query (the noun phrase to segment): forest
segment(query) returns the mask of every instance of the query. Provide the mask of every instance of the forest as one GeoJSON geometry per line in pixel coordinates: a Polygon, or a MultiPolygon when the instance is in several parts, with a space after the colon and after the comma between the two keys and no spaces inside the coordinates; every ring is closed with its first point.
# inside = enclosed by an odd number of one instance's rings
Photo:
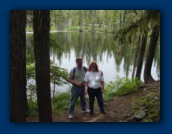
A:
{"type": "MultiPolygon", "coordinates": [[[[52,65],[50,59],[50,49],[51,45],[50,31],[71,31],[69,32],[76,31],[80,33],[85,32],[90,32],[92,33],[97,32],[112,33],[115,39],[119,41],[118,51],[123,49],[123,45],[125,42],[129,42],[132,44],[135,51],[135,56],[133,73],[132,77],[135,79],[140,80],[141,72],[143,65],[145,59],[144,78],[144,83],[148,84],[155,81],[152,77],[151,73],[151,69],[156,48],[160,42],[160,10],[32,10],[11,10],[10,15],[10,121],[15,122],[26,122],[28,107],[27,88],[26,84],[27,84],[28,73],[27,70],[28,60],[26,48],[26,32],[33,32],[34,56],[34,61],[35,67],[33,68],[35,73],[34,77],[36,82],[36,92],[38,108],[39,120],[41,122],[52,122],[53,119],[52,114],[52,103],[50,83],[52,82],[52,79],[59,83],[67,76],[66,72],[62,73],[59,71],[59,67],[53,67],[57,70],[55,75],[52,75],[52,65]],[[147,53],[144,51],[147,49],[147,53]]],[[[61,49],[59,45],[57,49],[61,49]]],[[[159,60],[160,63],[160,57],[159,60]]]]}

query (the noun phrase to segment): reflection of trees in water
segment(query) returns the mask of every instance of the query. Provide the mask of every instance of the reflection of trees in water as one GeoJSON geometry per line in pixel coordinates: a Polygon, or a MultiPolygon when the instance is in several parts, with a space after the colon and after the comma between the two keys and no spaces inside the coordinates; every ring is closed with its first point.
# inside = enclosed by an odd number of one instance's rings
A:
{"type": "MultiPolygon", "coordinates": [[[[59,32],[55,33],[52,33],[50,37],[51,41],[50,40],[51,50],[50,55],[55,61],[55,57],[59,62],[61,66],[62,61],[62,57],[64,54],[65,58],[70,58],[71,54],[71,51],[74,50],[75,56],[78,57],[83,57],[86,61],[87,65],[93,60],[99,62],[103,62],[103,54],[107,53],[107,58],[106,56],[107,62],[113,55],[114,57],[114,61],[116,65],[116,66],[115,70],[120,71],[120,66],[122,62],[122,60],[124,60],[124,64],[123,68],[126,74],[126,78],[128,76],[130,69],[130,68],[133,64],[134,60],[134,56],[135,50],[133,46],[135,45],[131,44],[121,44],[116,40],[114,39],[113,34],[107,33],[108,34],[103,33],[77,32],[59,32]]],[[[154,63],[157,64],[157,68],[160,68],[160,55],[159,50],[160,52],[160,47],[157,47],[157,50],[155,56],[154,63]]],[[[33,55],[31,51],[34,51],[30,48],[30,44],[28,48],[28,50],[31,55],[33,55]]],[[[28,41],[33,36],[28,36],[29,37],[28,41]]]]}

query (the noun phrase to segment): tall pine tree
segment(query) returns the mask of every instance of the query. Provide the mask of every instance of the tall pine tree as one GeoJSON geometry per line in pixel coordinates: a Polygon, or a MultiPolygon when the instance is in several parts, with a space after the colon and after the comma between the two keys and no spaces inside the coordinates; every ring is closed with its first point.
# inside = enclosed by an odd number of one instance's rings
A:
{"type": "Polygon", "coordinates": [[[38,103],[39,121],[42,122],[51,122],[52,120],[52,114],[51,101],[50,82],[50,62],[49,51],[50,43],[49,39],[50,21],[50,11],[48,10],[35,10],[37,11],[33,11],[34,18],[33,19],[34,39],[34,49],[35,59],[36,77],[36,81],[37,97],[38,103]]]}

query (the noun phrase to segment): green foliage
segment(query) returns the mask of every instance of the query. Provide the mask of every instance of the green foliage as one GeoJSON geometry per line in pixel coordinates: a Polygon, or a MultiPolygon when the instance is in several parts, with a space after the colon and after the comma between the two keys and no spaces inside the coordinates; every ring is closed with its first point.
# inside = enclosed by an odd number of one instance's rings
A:
{"type": "MultiPolygon", "coordinates": [[[[69,108],[70,100],[70,90],[66,91],[68,92],[62,92],[58,94],[53,98],[52,99],[52,108],[53,112],[62,112],[67,109],[69,108]]],[[[30,117],[38,116],[38,108],[37,101],[35,100],[29,99],[28,102],[28,108],[27,115],[30,117]]],[[[79,98],[76,103],[76,107],[78,107],[80,103],[80,102],[79,98]]]]}
{"type": "Polygon", "coordinates": [[[117,76],[115,81],[113,83],[112,81],[107,84],[106,83],[105,89],[105,93],[104,97],[106,101],[109,100],[111,100],[114,96],[125,95],[130,93],[135,92],[137,91],[138,87],[139,86],[141,82],[139,80],[135,79],[131,79],[131,80],[127,78],[120,78],[117,76]]]}
{"type": "MultiPolygon", "coordinates": [[[[59,112],[65,110],[67,108],[68,108],[70,100],[70,92],[68,91],[69,92],[64,92],[57,94],[58,95],[53,98],[52,99],[52,107],[53,111],[57,111],[59,112]]],[[[30,117],[38,116],[38,108],[37,101],[30,98],[28,101],[28,108],[27,115],[30,117]]],[[[78,101],[77,102],[78,104],[78,101]]]]}
{"type": "Polygon", "coordinates": [[[63,84],[67,84],[67,81],[66,80],[68,76],[68,72],[67,69],[59,67],[59,66],[52,64],[51,63],[50,70],[51,74],[50,72],[51,79],[51,83],[52,82],[56,85],[62,86],[63,84]]]}
{"type": "Polygon", "coordinates": [[[125,83],[121,86],[120,87],[115,94],[118,95],[125,95],[130,93],[135,92],[137,91],[139,84],[140,86],[140,81],[136,79],[131,79],[131,80],[127,78],[125,81],[125,83]]]}
{"type": "Polygon", "coordinates": [[[75,31],[80,29],[80,27],[76,26],[74,26],[70,28],[71,31],[75,31]]]}
{"type": "Polygon", "coordinates": [[[33,28],[28,26],[26,28],[27,33],[28,32],[33,32],[33,28]]]}
{"type": "MultiPolygon", "coordinates": [[[[51,81],[55,84],[60,86],[67,83],[66,81],[68,74],[68,73],[67,69],[63,68],[60,67],[54,64],[53,65],[53,61],[52,63],[51,61],[50,70],[51,81]]],[[[35,65],[34,63],[32,64],[27,64],[26,67],[26,78],[29,79],[35,79],[35,65]]]]}
{"type": "MultiPolygon", "coordinates": [[[[55,85],[62,86],[63,84],[67,84],[66,78],[67,80],[68,73],[67,69],[65,69],[53,64],[53,62],[51,62],[50,69],[50,75],[51,83],[53,83],[55,85]]],[[[31,79],[35,80],[35,64],[27,64],[26,67],[26,76],[27,80],[31,79]]],[[[30,97],[30,98],[34,97],[34,96],[36,93],[36,87],[33,83],[32,81],[30,84],[28,80],[27,86],[27,90],[30,97]]]]}
{"type": "Polygon", "coordinates": [[[160,121],[160,93],[159,91],[157,92],[149,92],[147,95],[137,99],[136,98],[132,98],[132,105],[131,110],[135,113],[136,113],[141,110],[146,112],[147,113],[146,118],[145,116],[142,120],[142,122],[147,122],[160,121]]]}
{"type": "Polygon", "coordinates": [[[36,101],[34,101],[28,100],[28,108],[27,115],[31,117],[38,116],[38,106],[36,101]]]}
{"type": "Polygon", "coordinates": [[[57,27],[53,25],[51,25],[50,30],[57,30],[57,27]]]}
{"type": "Polygon", "coordinates": [[[117,90],[123,83],[124,78],[120,78],[117,76],[115,81],[111,81],[107,84],[105,84],[105,89],[104,93],[105,91],[104,98],[106,101],[107,101],[112,99],[115,95],[115,93],[117,90]]]}
{"type": "Polygon", "coordinates": [[[36,85],[31,83],[32,84],[28,84],[27,89],[27,94],[30,101],[36,100],[36,85]]]}
{"type": "Polygon", "coordinates": [[[69,106],[70,98],[70,93],[68,92],[63,92],[59,94],[55,97],[54,97],[52,101],[53,102],[52,106],[53,104],[52,108],[53,106],[53,110],[56,110],[54,111],[59,110],[63,110],[69,106]]]}
{"type": "Polygon", "coordinates": [[[33,63],[31,64],[27,64],[26,67],[26,78],[29,79],[35,79],[35,64],[33,63]]]}

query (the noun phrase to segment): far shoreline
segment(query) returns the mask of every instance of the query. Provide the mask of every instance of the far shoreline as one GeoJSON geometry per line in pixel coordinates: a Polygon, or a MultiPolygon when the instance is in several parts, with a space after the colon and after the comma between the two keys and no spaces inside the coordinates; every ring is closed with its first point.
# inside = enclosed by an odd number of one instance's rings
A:
{"type": "MultiPolygon", "coordinates": [[[[63,32],[81,32],[77,30],[73,31],[60,30],[51,30],[50,33],[63,32]]],[[[26,31],[26,34],[33,34],[33,31],[26,31]]],[[[89,31],[85,31],[83,32],[87,32],[89,31]]]]}

